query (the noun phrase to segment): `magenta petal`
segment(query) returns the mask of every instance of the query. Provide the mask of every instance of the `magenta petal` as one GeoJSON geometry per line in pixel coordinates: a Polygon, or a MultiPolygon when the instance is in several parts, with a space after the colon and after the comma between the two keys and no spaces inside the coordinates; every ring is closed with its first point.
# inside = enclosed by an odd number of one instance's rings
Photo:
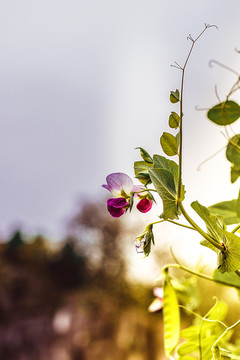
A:
{"type": "Polygon", "coordinates": [[[127,202],[125,198],[119,197],[121,198],[116,198],[108,199],[107,201],[107,205],[110,206],[117,208],[121,208],[126,206],[130,203],[127,202]]]}
{"type": "Polygon", "coordinates": [[[150,200],[145,198],[141,200],[140,200],[137,205],[137,209],[141,212],[145,213],[149,211],[152,207],[152,200],[150,200]]]}
{"type": "Polygon", "coordinates": [[[123,198],[116,198],[112,199],[108,199],[107,202],[107,206],[108,210],[111,215],[112,216],[117,218],[118,217],[122,216],[126,210],[126,207],[130,204],[123,198]]]}

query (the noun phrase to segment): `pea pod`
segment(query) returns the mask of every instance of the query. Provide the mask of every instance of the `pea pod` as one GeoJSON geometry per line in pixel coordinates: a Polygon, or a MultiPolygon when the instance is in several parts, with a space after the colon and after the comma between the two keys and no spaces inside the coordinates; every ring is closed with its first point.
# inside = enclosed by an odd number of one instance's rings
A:
{"type": "Polygon", "coordinates": [[[168,275],[167,275],[164,282],[163,291],[164,295],[163,296],[163,311],[164,333],[164,345],[165,353],[168,358],[177,345],[179,340],[180,328],[180,313],[176,293],[173,287],[170,279],[168,275]]]}

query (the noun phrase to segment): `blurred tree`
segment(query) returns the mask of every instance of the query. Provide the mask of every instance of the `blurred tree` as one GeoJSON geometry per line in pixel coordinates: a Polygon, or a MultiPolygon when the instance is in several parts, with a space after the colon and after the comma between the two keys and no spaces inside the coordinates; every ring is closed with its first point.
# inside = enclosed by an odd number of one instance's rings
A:
{"type": "Polygon", "coordinates": [[[105,205],[101,202],[97,203],[84,202],[69,223],[68,230],[70,236],[76,240],[80,253],[85,255],[87,261],[88,273],[88,277],[87,281],[92,284],[91,286],[103,287],[110,293],[120,296],[119,301],[124,300],[123,297],[125,294],[129,301],[131,292],[126,277],[126,266],[124,254],[122,247],[124,246],[124,239],[122,239],[123,229],[123,224],[121,220],[110,217],[105,209],[105,205]]]}
{"type": "Polygon", "coordinates": [[[49,260],[49,269],[55,283],[57,282],[58,286],[68,289],[75,288],[81,286],[86,282],[87,276],[86,261],[85,256],[79,253],[76,248],[76,244],[75,240],[68,238],[63,246],[57,254],[49,260]]]}

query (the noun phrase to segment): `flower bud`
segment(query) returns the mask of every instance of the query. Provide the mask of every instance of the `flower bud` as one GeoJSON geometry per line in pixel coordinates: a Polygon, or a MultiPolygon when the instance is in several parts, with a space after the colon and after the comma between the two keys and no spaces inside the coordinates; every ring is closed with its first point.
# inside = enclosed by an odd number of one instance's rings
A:
{"type": "Polygon", "coordinates": [[[150,254],[151,250],[151,243],[155,244],[154,243],[154,235],[152,231],[152,230],[153,225],[151,224],[148,225],[147,225],[143,233],[136,237],[137,241],[136,240],[135,245],[137,253],[144,253],[145,256],[147,256],[150,254]]]}

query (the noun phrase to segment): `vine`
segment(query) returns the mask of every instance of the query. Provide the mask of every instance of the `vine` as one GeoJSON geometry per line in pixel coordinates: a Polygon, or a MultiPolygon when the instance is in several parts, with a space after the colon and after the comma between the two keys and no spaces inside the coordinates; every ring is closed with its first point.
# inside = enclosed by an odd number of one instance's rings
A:
{"type": "MultiPolygon", "coordinates": [[[[181,71],[181,79],[180,88],[170,92],[170,103],[175,104],[179,103],[179,114],[173,110],[169,117],[169,128],[178,131],[176,135],[166,132],[161,135],[160,142],[162,150],[167,157],[156,154],[152,156],[143,148],[138,147],[142,160],[134,162],[134,172],[141,185],[135,185],[128,175],[121,173],[114,173],[107,176],[107,184],[102,186],[112,193],[113,198],[107,200],[107,208],[112,216],[118,218],[128,211],[131,211],[135,203],[138,210],[144,213],[150,211],[155,201],[154,196],[156,192],[161,197],[163,210],[159,220],[148,224],[143,232],[136,237],[135,246],[137,251],[149,257],[154,240],[154,229],[155,225],[167,222],[198,232],[203,238],[201,245],[206,246],[217,254],[217,266],[212,276],[180,264],[174,255],[175,264],[167,264],[162,268],[163,278],[163,285],[161,289],[156,290],[156,298],[149,308],[150,311],[163,309],[164,333],[164,347],[166,356],[171,359],[190,360],[199,359],[204,360],[229,358],[234,359],[239,359],[240,347],[230,343],[230,334],[240,322],[238,319],[232,326],[227,326],[223,321],[226,314],[226,304],[217,300],[212,308],[203,317],[195,311],[199,304],[196,277],[225,286],[240,290],[240,239],[237,233],[240,228],[240,191],[236,199],[220,202],[208,207],[203,206],[197,201],[192,202],[191,207],[205,223],[206,229],[202,228],[190,217],[183,204],[185,195],[185,188],[182,182],[183,113],[184,83],[185,72],[195,44],[209,28],[218,28],[214,25],[206,25],[195,39],[190,35],[186,38],[192,42],[183,67],[176,62],[172,66],[181,71]],[[189,313],[195,318],[194,324],[181,331],[180,308],[189,313]],[[189,275],[187,279],[181,280],[169,273],[171,269],[178,269],[189,275]],[[179,219],[181,215],[186,219],[189,225],[180,224],[179,219]],[[168,158],[174,156],[178,157],[178,163],[168,158]],[[231,232],[227,230],[228,225],[235,225],[231,232]]],[[[218,103],[207,110],[207,118],[214,123],[225,128],[227,137],[226,158],[231,164],[231,183],[237,181],[240,176],[240,134],[235,134],[230,138],[227,127],[240,118],[240,106],[234,101],[229,99],[240,89],[240,75],[234,70],[213,59],[209,66],[218,65],[235,74],[237,78],[227,95],[225,100],[221,102],[216,91],[218,103]]]]}

